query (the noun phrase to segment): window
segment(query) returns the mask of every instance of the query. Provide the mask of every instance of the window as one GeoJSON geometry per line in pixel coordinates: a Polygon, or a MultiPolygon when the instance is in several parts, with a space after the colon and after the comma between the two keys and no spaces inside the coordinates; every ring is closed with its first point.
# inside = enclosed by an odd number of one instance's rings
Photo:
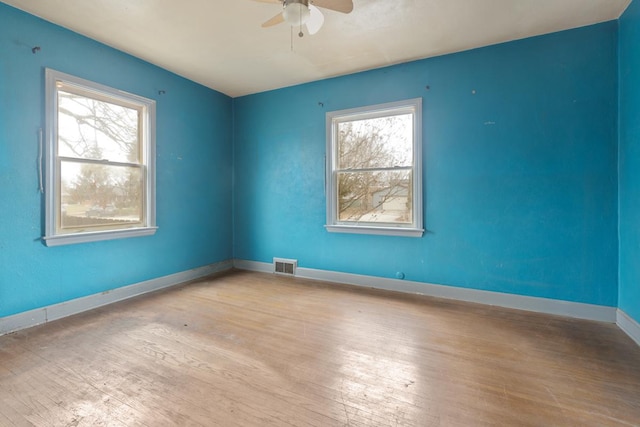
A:
{"type": "Polygon", "coordinates": [[[421,125],[421,98],[411,100],[327,113],[327,230],[333,232],[376,234],[419,237],[423,234],[422,222],[421,125]]]}
{"type": "Polygon", "coordinates": [[[52,70],[47,69],[45,74],[46,82],[46,120],[47,128],[46,161],[45,244],[49,246],[155,234],[155,173],[154,169],[155,147],[155,101],[147,99],[52,70]]]}

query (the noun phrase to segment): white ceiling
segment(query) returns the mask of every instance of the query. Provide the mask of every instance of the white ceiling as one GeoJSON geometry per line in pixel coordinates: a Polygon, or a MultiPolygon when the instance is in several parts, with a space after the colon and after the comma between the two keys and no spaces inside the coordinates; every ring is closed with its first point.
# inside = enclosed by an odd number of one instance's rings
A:
{"type": "Polygon", "coordinates": [[[234,97],[389,65],[597,23],[618,18],[632,0],[354,0],[354,11],[347,15],[323,9],[325,24],[316,35],[298,38],[285,23],[265,30],[260,24],[281,11],[279,5],[246,0],[3,0],[3,2],[143,59],[187,78],[234,97]]]}

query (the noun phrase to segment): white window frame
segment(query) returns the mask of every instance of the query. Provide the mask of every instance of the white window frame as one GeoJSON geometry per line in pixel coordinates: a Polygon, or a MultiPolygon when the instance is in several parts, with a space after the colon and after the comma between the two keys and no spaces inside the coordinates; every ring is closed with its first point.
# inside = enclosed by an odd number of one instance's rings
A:
{"type": "Polygon", "coordinates": [[[326,154],[326,213],[327,223],[324,227],[330,232],[415,237],[420,237],[424,234],[423,223],[422,163],[422,98],[416,98],[407,100],[343,110],[326,113],[326,133],[327,137],[326,154]],[[411,224],[397,224],[350,221],[340,221],[338,214],[338,152],[337,142],[338,124],[344,122],[402,114],[413,113],[413,161],[412,165],[413,187],[413,215],[411,224]]]}
{"type": "Polygon", "coordinates": [[[155,199],[155,101],[51,69],[45,69],[46,160],[45,169],[45,235],[43,239],[47,246],[53,246],[152,235],[156,232],[155,199]],[[58,155],[58,88],[74,93],[74,89],[81,95],[93,94],[96,98],[117,104],[132,105],[140,109],[142,116],[140,123],[141,147],[140,166],[143,178],[142,188],[144,193],[141,225],[91,231],[77,231],[65,232],[60,229],[61,191],[60,159],[58,155]]]}

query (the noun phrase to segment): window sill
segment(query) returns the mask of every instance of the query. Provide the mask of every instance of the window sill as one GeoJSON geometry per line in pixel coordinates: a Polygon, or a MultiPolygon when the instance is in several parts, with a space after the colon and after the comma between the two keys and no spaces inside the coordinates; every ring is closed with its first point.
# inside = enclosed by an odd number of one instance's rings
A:
{"type": "Polygon", "coordinates": [[[424,229],[392,227],[359,226],[345,225],[325,225],[326,231],[337,233],[365,234],[372,235],[400,236],[405,237],[422,237],[424,233],[424,229]]]}
{"type": "Polygon", "coordinates": [[[43,237],[44,244],[48,247],[91,242],[117,239],[133,237],[149,236],[154,234],[159,227],[142,227],[126,229],[89,232],[48,236],[43,237]]]}

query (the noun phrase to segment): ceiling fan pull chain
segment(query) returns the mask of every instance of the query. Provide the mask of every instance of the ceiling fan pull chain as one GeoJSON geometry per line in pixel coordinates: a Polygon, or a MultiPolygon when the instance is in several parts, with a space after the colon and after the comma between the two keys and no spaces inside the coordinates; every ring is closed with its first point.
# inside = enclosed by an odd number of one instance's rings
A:
{"type": "MultiPolygon", "coordinates": [[[[300,23],[299,27],[299,31],[298,35],[301,39],[302,38],[304,34],[303,35],[302,28],[302,14],[303,16],[302,10],[304,9],[300,8],[299,11],[299,20],[298,22],[300,23]]],[[[308,4],[307,7],[308,9],[308,4]]]]}

